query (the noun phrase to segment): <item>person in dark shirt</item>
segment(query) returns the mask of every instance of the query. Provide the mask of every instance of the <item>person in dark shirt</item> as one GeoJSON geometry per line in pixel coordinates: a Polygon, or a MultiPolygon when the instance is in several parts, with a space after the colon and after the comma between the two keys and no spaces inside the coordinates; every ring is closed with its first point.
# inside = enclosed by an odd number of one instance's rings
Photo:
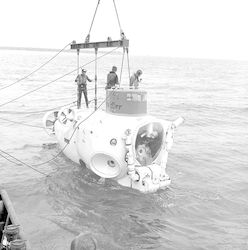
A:
{"type": "Polygon", "coordinates": [[[107,76],[107,84],[105,88],[106,89],[110,89],[114,87],[119,84],[118,77],[116,73],[117,69],[116,65],[115,67],[114,65],[112,68],[112,71],[109,72],[107,76]]]}
{"type": "Polygon", "coordinates": [[[75,78],[75,82],[77,82],[78,88],[78,97],[77,104],[78,110],[81,106],[81,98],[83,92],[85,99],[87,109],[88,107],[87,87],[87,81],[92,82],[86,74],[86,70],[84,69],[82,69],[82,74],[78,75],[76,79],[75,78]]]}

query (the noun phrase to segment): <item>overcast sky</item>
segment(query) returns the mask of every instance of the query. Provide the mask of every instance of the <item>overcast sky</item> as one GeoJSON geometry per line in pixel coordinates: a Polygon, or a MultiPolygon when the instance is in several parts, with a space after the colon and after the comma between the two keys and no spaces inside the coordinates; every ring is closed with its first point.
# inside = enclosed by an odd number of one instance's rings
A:
{"type": "MultiPolygon", "coordinates": [[[[236,59],[243,59],[248,60],[248,0],[115,0],[121,27],[130,41],[130,55],[143,55],[173,57],[236,59]]],[[[51,48],[61,49],[74,39],[79,43],[84,42],[85,38],[89,31],[98,0],[0,0],[0,46],[51,48]]],[[[119,26],[114,7],[113,0],[101,0],[91,32],[91,41],[105,41],[109,35],[114,40],[119,38],[119,26]]]]}

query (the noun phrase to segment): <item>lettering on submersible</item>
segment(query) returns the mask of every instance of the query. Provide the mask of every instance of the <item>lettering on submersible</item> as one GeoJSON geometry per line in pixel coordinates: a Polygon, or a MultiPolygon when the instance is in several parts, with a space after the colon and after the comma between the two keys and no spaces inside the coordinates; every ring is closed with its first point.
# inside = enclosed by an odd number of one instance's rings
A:
{"type": "Polygon", "coordinates": [[[122,105],[115,104],[115,102],[110,103],[112,104],[107,103],[106,106],[109,107],[111,112],[115,113],[116,111],[120,111],[122,107],[122,105]]]}

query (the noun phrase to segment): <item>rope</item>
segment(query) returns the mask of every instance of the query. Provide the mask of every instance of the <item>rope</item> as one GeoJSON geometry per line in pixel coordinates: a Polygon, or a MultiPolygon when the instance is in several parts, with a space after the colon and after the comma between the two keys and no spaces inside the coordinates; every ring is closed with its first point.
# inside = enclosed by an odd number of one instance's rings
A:
{"type": "Polygon", "coordinates": [[[58,107],[45,110],[39,111],[22,112],[14,111],[16,112],[1,111],[0,112],[0,113],[7,114],[18,114],[22,115],[27,114],[35,114],[42,113],[46,112],[51,111],[62,108],[62,107],[72,105],[70,104],[74,104],[74,102],[70,103],[67,103],[69,104],[63,105],[58,107]]]}
{"type": "MultiPolygon", "coordinates": [[[[16,158],[4,151],[0,149],[1,152],[7,155],[17,161],[21,163],[21,164],[26,166],[41,174],[46,175],[44,176],[48,177],[50,176],[38,170],[27,164],[16,158]]],[[[16,164],[18,164],[10,160],[6,157],[1,154],[0,154],[2,157],[11,162],[16,164]]]]}
{"type": "MultiPolygon", "coordinates": [[[[14,157],[0,149],[0,151],[6,154],[10,157],[11,157],[22,164],[34,170],[35,171],[40,173],[48,177],[50,177],[50,175],[47,175],[38,170],[34,168],[33,167],[35,166],[40,166],[50,162],[57,158],[65,149],[68,145],[76,131],[79,126],[80,125],[85,121],[91,117],[101,106],[105,103],[112,93],[111,91],[110,93],[96,109],[87,117],[82,121],[75,127],[73,132],[69,140],[68,144],[65,145],[63,149],[61,149],[61,150],[56,156],[49,160],[45,162],[38,164],[36,164],[32,166],[29,165],[14,157]]],[[[11,162],[16,164],[16,163],[8,159],[4,156],[1,153],[0,156],[1,156],[7,160],[11,162]]]]}
{"type": "MultiPolygon", "coordinates": [[[[77,70],[78,70],[78,68],[73,70],[72,71],[56,79],[51,81],[52,82],[48,82],[48,83],[41,86],[35,89],[20,96],[9,101],[5,103],[0,105],[0,107],[1,107],[12,102],[17,100],[23,97],[40,89],[46,86],[47,86],[52,83],[63,78],[64,77],[76,71],[77,70]]],[[[120,47],[116,47],[116,48],[104,54],[96,59],[93,60],[81,66],[81,67],[79,68],[84,67],[89,64],[95,61],[96,60],[100,59],[110,53],[118,49],[120,47]]]]}
{"type": "MultiPolygon", "coordinates": [[[[106,53],[98,58],[97,57],[93,60],[78,68],[58,78],[39,87],[18,97],[11,100],[5,103],[0,105],[0,107],[17,100],[44,87],[74,72],[80,68],[81,68],[95,61],[95,62],[99,59],[114,51],[120,47],[117,47],[111,51],[106,53]]],[[[65,149],[69,144],[78,128],[81,124],[92,116],[107,100],[112,93],[112,91],[97,108],[96,106],[95,110],[75,127],[73,132],[69,140],[69,141],[64,147],[56,156],[49,160],[40,164],[32,165],[34,166],[38,166],[43,165],[57,158],[65,149]]],[[[1,90],[11,86],[25,79],[36,72],[47,64],[63,51],[70,43],[47,62],[37,69],[25,77],[20,79],[17,81],[0,89],[1,90]]],[[[16,158],[7,153],[0,149],[1,152],[7,155],[22,164],[32,169],[37,172],[46,176],[49,176],[27,164],[16,158]]],[[[90,34],[96,14],[98,7],[100,3],[100,0],[98,0],[98,2],[93,18],[86,41],[89,41],[89,38],[90,34]]],[[[120,29],[121,29],[120,21],[115,3],[115,1],[113,0],[114,5],[120,29]]],[[[125,51],[124,47],[122,62],[120,80],[121,80],[123,65],[125,51]]],[[[17,164],[18,163],[12,161],[0,153],[0,156],[13,163],[17,164]]],[[[39,127],[37,126],[29,125],[25,124],[21,124],[26,126],[39,127]]],[[[128,62],[129,78],[130,76],[129,60],[128,62]]],[[[97,80],[97,76],[95,76],[95,86],[97,80]]],[[[2,118],[0,118],[0,119],[4,120],[9,121],[9,120],[2,118]]],[[[95,92],[96,90],[96,86],[95,87],[95,92]]],[[[17,123],[19,122],[14,122],[17,123]]]]}
{"type": "MultiPolygon", "coordinates": [[[[87,117],[76,126],[69,140],[68,144],[65,145],[65,146],[56,156],[49,160],[40,164],[38,164],[31,166],[25,163],[11,155],[7,153],[0,149],[0,151],[6,154],[10,157],[11,157],[23,165],[24,165],[48,177],[50,176],[48,175],[47,175],[38,170],[32,167],[37,166],[43,165],[50,162],[58,157],[65,149],[68,145],[80,124],[82,123],[92,116],[97,110],[98,109],[104,104],[109,97],[111,93],[110,93],[108,97],[104,99],[104,101],[98,107],[95,111],[94,111],[87,117]]],[[[1,156],[7,160],[15,164],[17,164],[16,162],[12,161],[0,153],[0,157],[1,156]]],[[[95,100],[93,99],[88,102],[95,100]]],[[[1,117],[0,119],[2,119],[1,117]]]]}
{"type": "MultiPolygon", "coordinates": [[[[19,163],[17,163],[9,159],[0,153],[0,157],[1,156],[5,159],[12,163],[22,165],[19,163]]],[[[3,152],[5,153],[4,150],[3,152]]]]}
{"type": "Polygon", "coordinates": [[[91,25],[89,31],[87,38],[86,37],[86,41],[88,37],[88,41],[89,39],[90,34],[93,24],[96,14],[98,7],[100,3],[100,0],[98,0],[98,3],[93,17],[91,25]]]}
{"type": "MultiPolygon", "coordinates": [[[[5,121],[8,122],[17,124],[25,126],[39,128],[44,129],[44,127],[33,125],[23,123],[14,121],[4,118],[0,117],[0,119],[5,121]]],[[[75,106],[77,105],[74,103],[78,102],[76,101],[73,102],[66,105],[64,105],[60,107],[59,108],[61,108],[67,106],[71,106],[73,104],[75,106]]],[[[90,103],[93,101],[95,101],[95,98],[90,100],[87,102],[90,103]]],[[[54,108],[56,109],[52,109],[46,110],[47,111],[52,111],[58,109],[58,108],[54,108]]],[[[46,112],[44,111],[41,111],[37,112],[34,113],[39,113],[43,112],[41,113],[46,112]]],[[[25,114],[26,113],[19,113],[21,114],[25,114]]],[[[28,111],[26,114],[29,114],[28,111]]],[[[86,104],[84,103],[86,102],[82,103],[82,104],[86,104]]],[[[94,89],[89,89],[92,90],[94,89]]]]}
{"type": "MultiPolygon", "coordinates": [[[[41,113],[55,110],[61,108],[65,106],[71,106],[73,103],[75,107],[76,105],[75,106],[76,101],[73,102],[68,104],[55,108],[47,110],[40,111],[34,112],[25,112],[27,113],[22,112],[18,113],[22,115],[24,114],[37,113],[41,113]]],[[[34,127],[44,129],[44,127],[33,125],[22,123],[10,120],[9,120],[5,118],[0,117],[0,119],[8,122],[15,123],[21,125],[30,127],[34,127]]],[[[90,103],[96,99],[93,99],[88,102],[90,103]]],[[[93,90],[96,88],[91,88],[93,89],[89,89],[88,91],[93,90]]],[[[1,110],[0,113],[2,113],[1,110]]],[[[81,103],[84,104],[86,103],[81,103]]]]}
{"type": "MultiPolygon", "coordinates": [[[[94,111],[87,117],[76,126],[69,140],[68,144],[65,145],[65,146],[56,156],[49,160],[40,164],[32,165],[35,166],[40,166],[50,162],[58,157],[65,149],[68,145],[80,124],[81,124],[93,115],[97,110],[98,109],[104,104],[109,97],[111,93],[110,93],[108,97],[101,103],[95,111],[94,111]]],[[[11,157],[23,165],[24,165],[34,170],[35,171],[40,173],[48,177],[50,177],[50,175],[47,175],[40,171],[25,163],[9,154],[4,151],[0,149],[0,151],[6,154],[10,157],[11,157]]],[[[17,164],[17,163],[10,160],[7,157],[3,156],[0,152],[0,156],[1,156],[7,160],[13,163],[17,164]]],[[[90,103],[92,101],[91,99],[90,103]]]]}
{"type": "Polygon", "coordinates": [[[40,128],[44,128],[40,126],[31,125],[27,124],[14,121],[13,121],[3,118],[0,117],[0,119],[6,121],[18,124],[26,126],[40,128]]]}
{"type": "Polygon", "coordinates": [[[70,42],[69,44],[68,44],[54,56],[44,64],[31,73],[15,82],[4,87],[0,88],[0,90],[2,90],[16,84],[17,83],[27,78],[42,68],[46,65],[56,57],[63,51],[64,51],[67,46],[71,44],[70,42]]]}
{"type": "Polygon", "coordinates": [[[69,144],[69,143],[72,139],[72,138],[76,131],[79,126],[80,125],[92,116],[100,107],[104,104],[111,94],[112,93],[110,93],[97,108],[97,109],[94,110],[91,114],[78,124],[77,125],[74,129],[74,130],[68,142],[61,150],[56,156],[49,160],[40,164],[32,165],[34,166],[38,166],[43,165],[52,161],[58,157],[65,149],[69,144]]]}
{"type": "Polygon", "coordinates": [[[119,85],[121,85],[121,80],[123,67],[124,57],[125,53],[125,49],[123,46],[123,54],[121,67],[120,76],[120,81],[119,85]]]}
{"type": "MultiPolygon", "coordinates": [[[[17,115],[32,114],[37,114],[46,112],[51,111],[58,110],[56,109],[61,109],[62,107],[69,106],[73,104],[74,104],[75,107],[76,105],[75,103],[78,101],[74,101],[67,104],[64,104],[64,105],[49,109],[37,111],[24,112],[22,111],[18,112],[18,111],[11,112],[5,111],[0,111],[0,114],[13,114],[17,115]]],[[[95,90],[95,88],[90,88],[92,89],[88,89],[88,91],[95,90]]],[[[105,89],[105,87],[98,87],[98,89],[105,89]]],[[[75,95],[77,94],[72,94],[75,95]]]]}
{"type": "MultiPolygon", "coordinates": [[[[68,145],[80,124],[87,120],[90,117],[104,104],[111,94],[111,92],[108,97],[96,108],[95,107],[95,111],[94,111],[87,117],[76,126],[69,140],[68,144],[65,145],[65,146],[56,156],[49,160],[40,164],[32,165],[34,166],[38,166],[43,165],[57,158],[65,149],[68,145]]],[[[1,107],[7,104],[19,99],[44,87],[66,76],[78,70],[78,68],[54,80],[35,89],[27,93],[16,98],[1,105],[0,106],[1,107]]],[[[49,177],[49,176],[42,172],[25,163],[18,159],[14,157],[0,149],[1,152],[6,154],[22,164],[32,169],[37,172],[46,176],[49,177]]],[[[80,67],[80,68],[85,66],[95,61],[100,59],[110,53],[118,49],[120,47],[116,47],[116,48],[91,61],[80,67]]],[[[10,160],[6,157],[4,155],[0,154],[0,156],[13,163],[18,164],[10,160]]],[[[16,82],[16,83],[28,77],[29,75],[28,76],[16,82]]],[[[16,84],[14,83],[10,85],[9,86],[16,84]]],[[[100,1],[100,0],[98,2],[99,5],[100,1]]],[[[37,71],[38,69],[37,70],[33,72],[33,73],[37,71]]],[[[48,60],[51,61],[52,59],[48,60]]],[[[67,44],[66,48],[68,46],[67,44]]],[[[39,70],[41,68],[40,66],[39,70]]]]}
{"type": "Polygon", "coordinates": [[[97,53],[98,49],[96,47],[95,49],[95,111],[97,108],[97,53]]]}
{"type": "Polygon", "coordinates": [[[117,9],[115,3],[115,1],[113,0],[114,5],[117,17],[120,29],[121,31],[121,27],[118,15],[117,9]]]}
{"type": "Polygon", "coordinates": [[[131,78],[130,72],[129,59],[129,53],[128,55],[129,49],[127,48],[126,47],[127,55],[128,69],[129,78],[129,82],[130,82],[130,78],[131,78]]]}

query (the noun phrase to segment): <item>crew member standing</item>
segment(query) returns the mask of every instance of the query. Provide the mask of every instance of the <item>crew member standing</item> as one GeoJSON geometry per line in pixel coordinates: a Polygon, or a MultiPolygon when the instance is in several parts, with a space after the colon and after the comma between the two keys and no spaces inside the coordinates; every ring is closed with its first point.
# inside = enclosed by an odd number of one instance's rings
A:
{"type": "Polygon", "coordinates": [[[138,78],[141,76],[142,72],[141,70],[137,70],[137,72],[133,74],[130,78],[130,87],[134,86],[136,90],[137,88],[138,90],[139,82],[143,79],[138,78]]]}
{"type": "Polygon", "coordinates": [[[75,82],[77,82],[78,88],[78,95],[77,93],[78,97],[77,104],[78,110],[81,106],[81,102],[82,92],[83,92],[85,99],[86,106],[88,109],[88,105],[87,88],[87,81],[92,82],[86,74],[87,71],[84,69],[82,69],[82,73],[78,75],[76,79],[75,78],[75,82]]]}
{"type": "Polygon", "coordinates": [[[115,67],[114,65],[112,68],[112,71],[109,72],[107,76],[107,84],[105,88],[106,89],[110,89],[114,87],[115,87],[115,85],[119,84],[118,77],[116,73],[117,69],[116,65],[115,67]]]}

